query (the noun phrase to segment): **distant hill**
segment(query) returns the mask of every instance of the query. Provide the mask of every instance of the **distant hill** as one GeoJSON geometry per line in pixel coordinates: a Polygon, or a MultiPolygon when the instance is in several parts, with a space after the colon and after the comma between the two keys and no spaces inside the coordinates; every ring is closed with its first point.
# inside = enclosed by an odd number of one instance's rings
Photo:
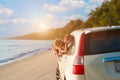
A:
{"type": "Polygon", "coordinates": [[[66,26],[62,28],[50,29],[47,31],[43,33],[42,32],[40,33],[33,33],[21,36],[14,37],[13,39],[24,39],[37,40],[49,40],[57,38],[55,37],[63,38],[65,34],[69,34],[70,33],[74,30],[79,28],[79,26],[84,22],[82,20],[78,19],[76,20],[72,20],[68,23],[65,25],[66,26]]]}

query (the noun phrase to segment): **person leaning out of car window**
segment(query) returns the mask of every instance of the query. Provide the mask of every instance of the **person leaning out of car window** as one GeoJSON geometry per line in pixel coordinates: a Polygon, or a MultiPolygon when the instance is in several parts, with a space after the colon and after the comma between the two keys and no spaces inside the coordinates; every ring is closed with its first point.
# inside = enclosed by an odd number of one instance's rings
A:
{"type": "Polygon", "coordinates": [[[55,39],[53,43],[53,53],[59,57],[57,58],[62,57],[62,55],[70,53],[73,45],[74,45],[74,39],[72,35],[68,34],[66,36],[65,34],[64,40],[59,39],[55,39]]]}

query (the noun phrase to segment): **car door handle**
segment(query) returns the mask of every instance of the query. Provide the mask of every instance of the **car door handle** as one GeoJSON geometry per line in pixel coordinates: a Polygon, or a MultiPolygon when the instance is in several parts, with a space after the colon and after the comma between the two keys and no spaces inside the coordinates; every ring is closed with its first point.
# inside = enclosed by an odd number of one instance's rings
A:
{"type": "Polygon", "coordinates": [[[116,61],[120,61],[120,56],[116,57],[111,57],[105,58],[104,57],[103,62],[107,62],[116,61]]]}

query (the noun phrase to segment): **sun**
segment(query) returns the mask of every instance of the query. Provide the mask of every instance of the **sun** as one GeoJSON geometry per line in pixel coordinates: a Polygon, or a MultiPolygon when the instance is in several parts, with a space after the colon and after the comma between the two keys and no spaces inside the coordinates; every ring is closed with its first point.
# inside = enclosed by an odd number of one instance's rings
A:
{"type": "Polygon", "coordinates": [[[44,21],[39,21],[41,22],[36,22],[35,27],[36,32],[46,32],[49,28],[49,27],[48,23],[44,21]]]}
{"type": "Polygon", "coordinates": [[[47,31],[48,30],[47,26],[48,27],[46,23],[45,24],[44,22],[40,24],[39,27],[41,32],[47,31]]]}

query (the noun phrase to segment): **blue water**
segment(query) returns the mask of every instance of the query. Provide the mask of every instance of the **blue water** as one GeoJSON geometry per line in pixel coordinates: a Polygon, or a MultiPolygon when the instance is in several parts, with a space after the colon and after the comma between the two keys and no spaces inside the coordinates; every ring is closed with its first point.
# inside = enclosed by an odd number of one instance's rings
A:
{"type": "Polygon", "coordinates": [[[52,41],[44,40],[0,40],[0,65],[4,65],[15,61],[30,57],[33,55],[37,54],[41,52],[43,52],[47,50],[51,49],[52,45],[52,41]]]}

